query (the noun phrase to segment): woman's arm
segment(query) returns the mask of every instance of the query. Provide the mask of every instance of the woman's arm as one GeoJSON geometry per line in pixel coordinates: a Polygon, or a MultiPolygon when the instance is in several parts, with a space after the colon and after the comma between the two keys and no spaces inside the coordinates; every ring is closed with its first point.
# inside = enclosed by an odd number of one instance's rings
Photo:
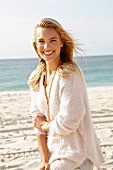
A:
{"type": "Polygon", "coordinates": [[[49,170],[49,154],[47,146],[47,140],[46,135],[37,135],[37,140],[40,153],[41,157],[41,161],[40,170],[49,170]]]}
{"type": "MultiPolygon", "coordinates": [[[[40,111],[38,107],[37,98],[38,92],[33,92],[35,91],[31,90],[31,98],[30,111],[31,117],[32,115],[33,123],[35,121],[37,116],[43,118],[44,116],[40,111]]],[[[34,126],[35,133],[38,135],[42,134],[46,135],[46,132],[40,129],[40,130],[36,127],[34,126]]]]}
{"type": "Polygon", "coordinates": [[[46,122],[46,119],[43,114],[42,114],[38,108],[37,101],[37,93],[36,93],[33,91],[31,91],[31,103],[30,112],[34,122],[34,128],[37,135],[37,139],[39,151],[40,151],[41,159],[41,164],[39,170],[49,170],[49,154],[47,146],[46,131],[45,131],[40,128],[38,128],[39,125],[43,125],[44,121],[46,124],[45,120],[46,122]],[[35,125],[36,122],[36,127],[35,125]],[[40,122],[39,120],[40,118],[40,122]]]}
{"type": "MultiPolygon", "coordinates": [[[[49,152],[47,146],[47,140],[46,135],[42,134],[38,135],[37,136],[38,147],[40,152],[41,157],[41,161],[40,170],[49,170],[49,152]]],[[[43,131],[47,132],[49,128],[48,127],[49,124],[48,123],[46,120],[45,116],[41,117],[40,116],[36,116],[34,123],[34,127],[41,131],[43,131]]]]}
{"type": "Polygon", "coordinates": [[[60,109],[55,119],[50,122],[49,130],[51,134],[56,135],[56,134],[61,135],[67,135],[75,131],[79,126],[80,122],[82,119],[82,118],[86,112],[86,105],[87,101],[86,94],[86,88],[84,82],[84,78],[83,76],[79,74],[74,72],[73,74],[69,76],[69,78],[62,80],[63,85],[62,88],[60,98],[60,109]]]}

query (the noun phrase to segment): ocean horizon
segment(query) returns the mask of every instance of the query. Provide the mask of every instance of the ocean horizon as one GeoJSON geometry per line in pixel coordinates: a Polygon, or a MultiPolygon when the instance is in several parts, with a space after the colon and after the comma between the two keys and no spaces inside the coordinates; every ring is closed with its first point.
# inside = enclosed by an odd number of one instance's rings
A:
{"type": "MultiPolygon", "coordinates": [[[[28,78],[31,72],[35,69],[38,64],[38,58],[30,58],[26,59],[22,58],[23,59],[1,59],[0,62],[0,92],[5,91],[25,91],[29,90],[29,88],[27,84],[28,78]]],[[[99,56],[94,56],[76,57],[74,58],[75,62],[79,65],[82,70],[83,70],[85,78],[87,85],[87,87],[91,87],[108,86],[113,86],[113,55],[101,55],[99,56]]]]}

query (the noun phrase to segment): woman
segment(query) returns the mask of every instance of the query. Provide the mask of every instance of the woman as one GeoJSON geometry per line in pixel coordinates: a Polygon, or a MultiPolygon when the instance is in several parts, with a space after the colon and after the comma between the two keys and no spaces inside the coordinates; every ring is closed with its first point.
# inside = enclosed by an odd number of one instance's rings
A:
{"type": "Polygon", "coordinates": [[[74,170],[78,168],[82,170],[92,170],[95,165],[99,170],[101,165],[103,162],[103,158],[99,143],[95,134],[89,107],[84,77],[82,72],[73,59],[73,52],[79,50],[79,48],[72,38],[63,28],[58,22],[52,19],[48,18],[44,18],[35,26],[33,38],[33,45],[35,50],[39,57],[39,62],[38,66],[29,77],[29,85],[32,92],[31,107],[30,111],[34,119],[34,125],[37,135],[37,139],[40,153],[41,157],[41,161],[40,170],[74,170]]]}

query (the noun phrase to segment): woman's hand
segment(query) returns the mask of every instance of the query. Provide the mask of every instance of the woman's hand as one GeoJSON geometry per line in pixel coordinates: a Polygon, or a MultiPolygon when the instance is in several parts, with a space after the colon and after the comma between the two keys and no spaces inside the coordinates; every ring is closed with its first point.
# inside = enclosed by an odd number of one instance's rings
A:
{"type": "Polygon", "coordinates": [[[50,166],[48,162],[42,162],[39,168],[39,170],[49,170],[50,166]]]}
{"type": "Polygon", "coordinates": [[[45,116],[42,117],[38,116],[37,116],[34,121],[34,127],[35,127],[40,130],[47,131],[49,131],[49,123],[47,121],[45,116]]]}

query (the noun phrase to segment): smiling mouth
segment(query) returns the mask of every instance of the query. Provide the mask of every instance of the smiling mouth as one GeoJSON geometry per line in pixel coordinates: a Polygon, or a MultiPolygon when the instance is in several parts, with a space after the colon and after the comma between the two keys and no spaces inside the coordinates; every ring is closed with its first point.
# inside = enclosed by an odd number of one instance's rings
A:
{"type": "Polygon", "coordinates": [[[43,52],[44,54],[49,56],[50,55],[54,53],[54,51],[50,52],[43,52]]]}

